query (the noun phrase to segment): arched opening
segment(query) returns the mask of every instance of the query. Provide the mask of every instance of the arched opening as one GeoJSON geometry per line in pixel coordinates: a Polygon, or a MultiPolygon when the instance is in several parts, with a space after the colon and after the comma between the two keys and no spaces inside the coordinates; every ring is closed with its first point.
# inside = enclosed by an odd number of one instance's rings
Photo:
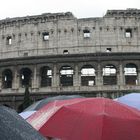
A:
{"type": "Polygon", "coordinates": [[[69,66],[63,66],[62,68],[61,66],[60,73],[60,85],[63,86],[73,86],[73,69],[69,66]]]}
{"type": "Polygon", "coordinates": [[[13,80],[12,71],[9,69],[7,69],[3,71],[2,74],[2,87],[5,88],[12,88],[12,78],[13,80]]]}
{"type": "Polygon", "coordinates": [[[103,85],[116,85],[117,83],[117,74],[116,67],[114,65],[108,64],[110,65],[106,65],[103,69],[103,85]]]}
{"type": "Polygon", "coordinates": [[[22,87],[31,86],[31,81],[32,71],[28,68],[22,68],[20,71],[20,82],[22,87]]]}
{"type": "Polygon", "coordinates": [[[49,67],[45,66],[40,69],[41,81],[41,87],[45,87],[53,85],[52,84],[52,71],[49,67]]]}
{"type": "Polygon", "coordinates": [[[135,64],[129,63],[130,64],[126,64],[126,66],[124,68],[125,82],[126,85],[137,85],[138,84],[138,80],[136,79],[138,79],[137,66],[135,64]]]}
{"type": "Polygon", "coordinates": [[[86,65],[82,67],[81,72],[81,85],[84,86],[91,86],[95,85],[95,78],[96,74],[95,73],[95,69],[90,65],[86,65]]]}

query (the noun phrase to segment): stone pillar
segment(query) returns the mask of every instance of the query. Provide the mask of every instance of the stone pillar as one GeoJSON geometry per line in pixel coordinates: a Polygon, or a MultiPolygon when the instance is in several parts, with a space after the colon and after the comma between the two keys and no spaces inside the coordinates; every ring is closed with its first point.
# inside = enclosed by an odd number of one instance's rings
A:
{"type": "Polygon", "coordinates": [[[137,81],[138,83],[136,84],[140,86],[140,69],[138,69],[137,75],[138,73],[137,77],[137,81]]]}
{"type": "Polygon", "coordinates": [[[39,88],[39,72],[37,70],[37,66],[35,65],[34,67],[32,81],[32,87],[33,89],[38,88],[39,88]]]}
{"type": "Polygon", "coordinates": [[[52,87],[58,87],[60,82],[58,81],[60,81],[59,76],[59,69],[58,71],[57,66],[58,65],[54,64],[53,69],[52,82],[52,87]]]}
{"type": "Polygon", "coordinates": [[[99,63],[97,67],[96,78],[95,77],[96,81],[96,85],[99,86],[103,85],[103,79],[101,65],[99,63]]]}
{"type": "Polygon", "coordinates": [[[119,86],[123,85],[121,86],[125,85],[125,78],[124,71],[121,63],[119,66],[119,70],[117,72],[117,85],[119,86]]]}
{"type": "Polygon", "coordinates": [[[2,72],[0,70],[0,91],[2,88],[2,72]]]}
{"type": "Polygon", "coordinates": [[[36,81],[35,88],[39,88],[41,84],[40,77],[41,79],[40,75],[40,73],[37,68],[36,75],[36,81]]]}
{"type": "Polygon", "coordinates": [[[16,67],[13,72],[13,76],[12,89],[19,89],[20,85],[20,74],[18,73],[18,69],[16,67]]]}
{"type": "Polygon", "coordinates": [[[80,86],[80,85],[81,81],[80,83],[81,79],[81,72],[79,72],[78,65],[75,65],[74,73],[73,78],[73,85],[76,87],[80,86]]]}

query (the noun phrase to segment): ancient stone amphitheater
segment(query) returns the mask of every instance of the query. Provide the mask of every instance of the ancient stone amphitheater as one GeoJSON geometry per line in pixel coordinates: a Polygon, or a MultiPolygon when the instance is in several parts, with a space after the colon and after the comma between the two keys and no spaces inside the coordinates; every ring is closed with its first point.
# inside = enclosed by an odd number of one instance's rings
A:
{"type": "Polygon", "coordinates": [[[75,94],[89,96],[101,96],[113,98],[117,97],[129,92],[140,91],[140,10],[136,9],[129,9],[125,10],[108,10],[106,14],[102,17],[77,19],[71,12],[63,13],[45,13],[40,15],[12,18],[7,18],[3,20],[0,20],[0,103],[5,104],[17,108],[23,99],[23,95],[25,90],[25,86],[29,86],[30,93],[33,100],[36,100],[47,96],[60,95],[70,95],[75,94]]]}

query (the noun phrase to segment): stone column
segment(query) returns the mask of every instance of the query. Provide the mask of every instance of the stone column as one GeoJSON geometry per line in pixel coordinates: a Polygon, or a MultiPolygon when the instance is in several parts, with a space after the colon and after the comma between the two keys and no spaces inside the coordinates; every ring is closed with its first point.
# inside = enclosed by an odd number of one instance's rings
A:
{"type": "Polygon", "coordinates": [[[14,67],[13,76],[12,89],[19,89],[20,85],[20,73],[19,75],[18,70],[19,69],[15,68],[14,67]]]}
{"type": "Polygon", "coordinates": [[[138,74],[137,78],[137,82],[139,83],[136,84],[140,86],[140,69],[139,68],[137,74],[138,74]]]}
{"type": "Polygon", "coordinates": [[[38,88],[39,88],[39,72],[37,70],[37,65],[34,66],[34,67],[32,81],[32,87],[33,89],[38,88]]]}
{"type": "Polygon", "coordinates": [[[124,71],[121,63],[119,66],[119,70],[117,72],[117,85],[119,86],[123,85],[121,86],[125,85],[125,78],[124,71]]]}
{"type": "Polygon", "coordinates": [[[2,72],[0,70],[0,91],[2,88],[2,72]]]}
{"type": "Polygon", "coordinates": [[[75,65],[74,73],[73,78],[73,85],[76,87],[80,86],[80,85],[81,81],[80,83],[81,79],[80,81],[81,77],[81,72],[79,72],[78,65],[75,65]]]}
{"type": "Polygon", "coordinates": [[[101,65],[99,63],[97,67],[96,78],[95,77],[96,81],[96,85],[99,86],[103,85],[103,79],[101,65]]]}
{"type": "Polygon", "coordinates": [[[60,82],[59,75],[59,69],[58,71],[57,66],[58,65],[54,64],[53,69],[52,82],[52,87],[58,87],[59,85],[59,80],[60,82]]]}

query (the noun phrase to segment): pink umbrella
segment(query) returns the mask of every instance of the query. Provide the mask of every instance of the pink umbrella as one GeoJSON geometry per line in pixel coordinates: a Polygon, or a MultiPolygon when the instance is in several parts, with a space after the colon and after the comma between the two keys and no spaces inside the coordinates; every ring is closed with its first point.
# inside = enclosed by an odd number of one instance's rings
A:
{"type": "Polygon", "coordinates": [[[101,98],[79,98],[75,99],[60,101],[56,101],[49,104],[45,106],[38,111],[26,120],[31,124],[31,125],[46,137],[52,137],[59,138],[63,140],[139,140],[140,138],[140,113],[139,111],[135,109],[114,101],[109,99],[101,98]]]}

